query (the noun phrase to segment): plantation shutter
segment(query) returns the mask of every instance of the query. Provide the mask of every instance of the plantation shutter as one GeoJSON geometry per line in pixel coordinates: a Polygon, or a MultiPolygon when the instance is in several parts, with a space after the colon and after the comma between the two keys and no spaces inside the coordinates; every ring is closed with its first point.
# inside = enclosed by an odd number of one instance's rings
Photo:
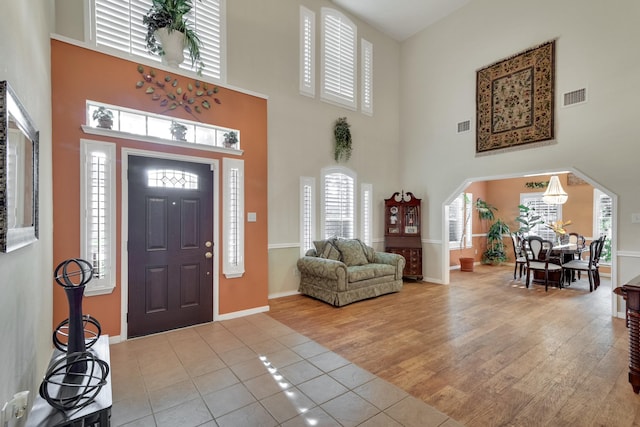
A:
{"type": "Polygon", "coordinates": [[[315,179],[312,177],[301,177],[300,188],[300,201],[301,199],[300,211],[301,215],[300,220],[301,252],[302,257],[309,249],[313,248],[313,242],[315,239],[315,231],[316,227],[315,220],[315,211],[316,207],[315,196],[315,179]]]}
{"type": "Polygon", "coordinates": [[[551,229],[545,225],[562,219],[561,205],[549,204],[543,202],[542,197],[543,193],[528,193],[524,194],[521,194],[521,204],[531,208],[535,209],[536,213],[541,216],[544,221],[544,224],[539,224],[532,228],[531,233],[547,240],[555,241],[556,237],[552,229],[551,229]]]}
{"type": "MultiPolygon", "coordinates": [[[[96,45],[118,50],[155,61],[160,62],[161,58],[156,55],[152,55],[147,51],[145,39],[147,29],[142,20],[152,4],[152,0],[95,0],[95,39],[96,45]]],[[[202,2],[194,1],[192,10],[188,16],[188,23],[197,34],[203,44],[200,50],[202,60],[206,66],[201,73],[221,81],[225,78],[223,65],[225,56],[223,18],[223,13],[220,0],[207,0],[202,2]]],[[[185,54],[186,60],[179,68],[190,70],[195,70],[197,64],[192,67],[189,57],[185,54]]]]}
{"type": "Polygon", "coordinates": [[[364,39],[361,39],[361,54],[362,58],[361,71],[362,75],[361,80],[361,109],[364,114],[373,115],[373,44],[364,39]]]}
{"type": "Polygon", "coordinates": [[[325,238],[335,237],[354,238],[354,179],[345,174],[339,173],[332,173],[325,176],[324,185],[325,232],[325,238]]]}
{"type": "Polygon", "coordinates": [[[357,30],[355,26],[347,17],[332,9],[322,8],[323,33],[322,60],[322,97],[327,100],[332,101],[355,110],[356,106],[355,90],[356,80],[356,46],[357,30]]]}
{"type": "Polygon", "coordinates": [[[300,93],[313,97],[315,96],[315,13],[300,5],[300,89],[300,93]]]}

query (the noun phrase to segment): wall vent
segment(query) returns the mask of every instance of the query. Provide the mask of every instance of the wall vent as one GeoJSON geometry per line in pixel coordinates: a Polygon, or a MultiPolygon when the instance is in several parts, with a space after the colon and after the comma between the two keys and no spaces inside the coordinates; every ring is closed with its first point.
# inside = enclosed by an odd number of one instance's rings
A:
{"type": "Polygon", "coordinates": [[[585,103],[586,101],[586,88],[582,88],[577,90],[565,93],[563,96],[564,100],[563,106],[570,106],[578,104],[585,103]]]}
{"type": "Polygon", "coordinates": [[[460,133],[468,132],[470,129],[470,120],[465,120],[467,121],[459,122],[457,125],[457,132],[460,133]]]}

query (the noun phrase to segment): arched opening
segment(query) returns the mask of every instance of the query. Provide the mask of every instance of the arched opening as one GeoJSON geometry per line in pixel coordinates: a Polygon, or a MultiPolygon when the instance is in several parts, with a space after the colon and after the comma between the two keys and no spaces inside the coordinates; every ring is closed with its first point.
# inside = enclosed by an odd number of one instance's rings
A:
{"type": "MultiPolygon", "coordinates": [[[[610,241],[610,253],[611,257],[610,268],[611,283],[617,283],[617,261],[616,247],[617,225],[616,221],[617,215],[617,195],[580,171],[572,168],[562,170],[531,171],[519,173],[480,177],[469,178],[462,182],[444,202],[442,206],[442,263],[441,267],[442,271],[443,284],[450,284],[450,272],[452,261],[448,239],[449,231],[450,206],[471,184],[483,182],[495,182],[505,180],[520,180],[525,179],[532,182],[541,181],[547,181],[549,176],[553,174],[571,174],[579,180],[581,185],[587,185],[591,190],[596,188],[611,199],[611,234],[606,236],[610,241]]],[[[611,304],[612,316],[618,317],[618,299],[611,295],[611,304]]],[[[509,187],[503,191],[511,193],[504,196],[518,201],[520,197],[513,188],[509,187]]],[[[593,203],[588,208],[590,212],[589,216],[593,217],[593,203]]],[[[515,217],[502,218],[512,223],[515,217]]],[[[585,230],[585,236],[594,237],[585,230]]],[[[564,221],[568,220],[570,216],[564,215],[564,221]]],[[[504,213],[498,212],[498,217],[504,213]]],[[[535,191],[544,191],[544,188],[535,191]]],[[[583,205],[581,209],[587,209],[583,205]]]]}

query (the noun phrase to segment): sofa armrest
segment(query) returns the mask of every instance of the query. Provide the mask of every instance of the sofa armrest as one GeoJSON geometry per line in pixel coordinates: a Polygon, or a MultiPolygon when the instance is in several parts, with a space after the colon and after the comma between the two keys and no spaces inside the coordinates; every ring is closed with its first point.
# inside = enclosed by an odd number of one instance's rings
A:
{"type": "Polygon", "coordinates": [[[375,252],[374,259],[375,263],[392,265],[396,268],[395,277],[396,280],[402,279],[403,275],[403,271],[406,261],[404,257],[398,254],[391,253],[385,252],[375,252]]]}
{"type": "Polygon", "coordinates": [[[303,280],[308,277],[313,277],[326,279],[328,287],[340,291],[346,290],[347,278],[347,265],[340,261],[310,256],[305,256],[297,260],[297,266],[303,280]]]}

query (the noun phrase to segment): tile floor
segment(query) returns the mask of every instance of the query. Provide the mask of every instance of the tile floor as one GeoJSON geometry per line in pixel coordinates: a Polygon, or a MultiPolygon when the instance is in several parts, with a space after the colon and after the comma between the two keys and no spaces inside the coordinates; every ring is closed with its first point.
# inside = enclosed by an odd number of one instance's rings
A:
{"type": "Polygon", "coordinates": [[[205,427],[300,426],[352,426],[373,427],[414,426],[424,427],[433,426],[454,427],[460,424],[433,408],[264,314],[259,314],[231,320],[211,323],[127,341],[110,346],[113,401],[112,426],[205,427]]]}

